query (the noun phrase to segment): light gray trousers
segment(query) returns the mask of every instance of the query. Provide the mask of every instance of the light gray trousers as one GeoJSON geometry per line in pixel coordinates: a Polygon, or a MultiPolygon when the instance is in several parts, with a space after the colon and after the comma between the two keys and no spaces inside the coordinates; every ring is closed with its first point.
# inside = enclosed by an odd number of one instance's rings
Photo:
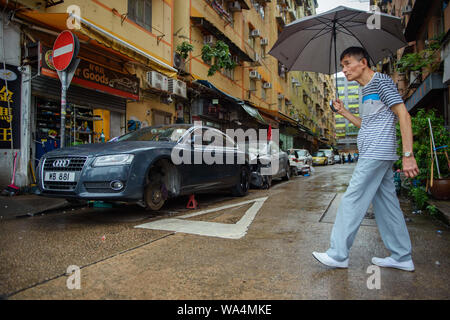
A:
{"type": "Polygon", "coordinates": [[[400,262],[411,260],[411,243],[403,214],[400,207],[395,188],[392,167],[394,161],[386,160],[359,159],[353,174],[349,185],[340,203],[331,235],[330,247],[327,252],[329,256],[338,261],[343,261],[348,258],[349,252],[361,223],[371,203],[373,204],[376,222],[382,239],[386,247],[391,253],[391,258],[400,262]]]}

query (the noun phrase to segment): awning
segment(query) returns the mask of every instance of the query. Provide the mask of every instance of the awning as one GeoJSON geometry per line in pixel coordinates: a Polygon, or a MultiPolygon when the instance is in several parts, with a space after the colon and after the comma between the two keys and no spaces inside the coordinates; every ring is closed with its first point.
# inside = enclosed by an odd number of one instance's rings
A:
{"type": "Polygon", "coordinates": [[[196,83],[201,85],[224,97],[228,100],[235,103],[235,104],[239,105],[251,116],[261,123],[261,124],[268,125],[268,124],[261,115],[256,108],[253,107],[247,104],[243,101],[224,92],[216,87],[210,82],[206,80],[196,80],[192,83],[196,83]]]}
{"type": "Polygon", "coordinates": [[[405,103],[408,111],[412,110],[415,107],[432,91],[438,89],[444,89],[445,87],[442,81],[442,74],[437,73],[433,73],[428,76],[412,95],[405,103]]]}
{"type": "Polygon", "coordinates": [[[244,104],[242,104],[243,109],[251,116],[255,118],[258,122],[262,123],[260,124],[268,125],[268,124],[261,115],[258,111],[258,110],[248,105],[244,104]]]}
{"type": "Polygon", "coordinates": [[[270,110],[257,106],[258,110],[261,112],[271,116],[275,118],[276,121],[277,119],[283,121],[293,124],[297,125],[297,121],[291,118],[276,110],[270,110]]]}
{"type": "Polygon", "coordinates": [[[195,83],[196,83],[201,85],[207,88],[211,89],[215,92],[221,95],[222,95],[229,100],[236,103],[237,104],[243,104],[243,101],[224,92],[216,87],[210,82],[206,80],[196,80],[192,82],[195,83]]]}
{"type": "MultiPolygon", "coordinates": [[[[149,53],[118,37],[89,21],[83,18],[73,15],[80,23],[82,29],[76,30],[71,30],[79,36],[80,40],[92,39],[98,42],[99,46],[106,47],[126,56],[172,78],[178,74],[176,69],[160,60],[149,53]]],[[[60,31],[67,29],[67,21],[69,18],[69,13],[40,13],[36,11],[24,11],[17,14],[36,23],[60,31]]]]}

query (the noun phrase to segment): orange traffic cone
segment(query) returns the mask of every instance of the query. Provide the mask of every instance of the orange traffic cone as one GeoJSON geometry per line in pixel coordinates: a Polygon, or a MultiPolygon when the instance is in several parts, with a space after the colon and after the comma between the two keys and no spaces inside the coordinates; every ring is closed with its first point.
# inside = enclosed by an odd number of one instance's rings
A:
{"type": "Polygon", "coordinates": [[[192,194],[189,199],[187,206],[187,208],[192,209],[196,209],[198,205],[198,203],[195,199],[195,198],[194,194],[192,194]]]}

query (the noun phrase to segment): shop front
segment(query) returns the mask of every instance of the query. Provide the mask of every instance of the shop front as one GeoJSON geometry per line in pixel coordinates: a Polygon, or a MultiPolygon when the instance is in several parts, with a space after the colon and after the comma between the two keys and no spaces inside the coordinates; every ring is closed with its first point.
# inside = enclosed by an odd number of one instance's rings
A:
{"type": "Polygon", "coordinates": [[[268,125],[257,109],[251,106],[249,102],[238,99],[222,91],[206,80],[197,80],[192,83],[191,95],[193,96],[190,113],[192,122],[199,121],[204,125],[216,128],[225,132],[228,129],[242,129],[242,130],[263,128],[267,129],[268,125]]]}
{"type": "MultiPolygon", "coordinates": [[[[105,142],[114,137],[124,134],[126,129],[125,118],[127,100],[139,100],[139,79],[133,75],[124,73],[120,70],[108,68],[105,64],[101,64],[81,56],[81,60],[73,78],[67,93],[67,109],[65,134],[66,138],[65,145],[70,146],[89,143],[98,143],[105,142]]],[[[42,67],[39,76],[33,78],[31,83],[32,103],[32,128],[34,144],[34,157],[37,161],[45,153],[59,147],[60,143],[60,127],[61,113],[60,109],[61,85],[51,59],[52,51],[49,47],[42,46],[42,67]]]]}

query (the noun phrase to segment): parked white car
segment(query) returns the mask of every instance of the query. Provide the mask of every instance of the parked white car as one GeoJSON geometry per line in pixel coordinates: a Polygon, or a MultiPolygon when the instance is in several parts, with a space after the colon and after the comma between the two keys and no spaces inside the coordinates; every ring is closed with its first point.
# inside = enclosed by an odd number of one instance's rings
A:
{"type": "Polygon", "coordinates": [[[334,151],[331,149],[320,149],[317,151],[322,152],[324,152],[326,157],[328,158],[328,164],[332,165],[335,164],[334,155],[334,151]]]}
{"type": "Polygon", "coordinates": [[[310,173],[312,164],[312,157],[308,150],[304,149],[290,149],[288,152],[290,165],[293,166],[297,167],[298,174],[310,173]]]}
{"type": "Polygon", "coordinates": [[[340,164],[342,160],[340,155],[339,154],[335,154],[334,157],[334,162],[339,164],[339,162],[340,164]]]}

